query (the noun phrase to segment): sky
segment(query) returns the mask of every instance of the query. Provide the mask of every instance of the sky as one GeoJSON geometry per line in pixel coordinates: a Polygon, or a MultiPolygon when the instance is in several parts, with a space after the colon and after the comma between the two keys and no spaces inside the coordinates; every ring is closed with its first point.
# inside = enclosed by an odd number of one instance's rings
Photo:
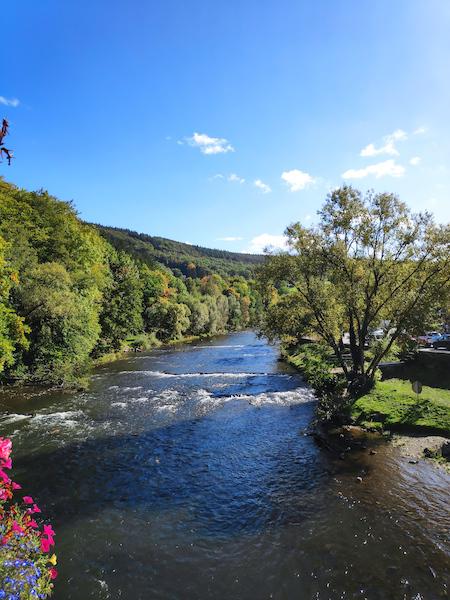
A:
{"type": "Polygon", "coordinates": [[[4,142],[15,151],[13,164],[0,163],[0,176],[26,189],[45,189],[61,199],[73,201],[82,219],[200,245],[239,251],[260,252],[266,245],[282,246],[284,227],[296,221],[312,225],[329,190],[346,182],[362,190],[396,192],[414,211],[431,210],[439,223],[450,220],[450,2],[444,0],[191,0],[16,0],[2,3],[2,49],[0,59],[0,115],[10,120],[10,135],[4,142]]]}

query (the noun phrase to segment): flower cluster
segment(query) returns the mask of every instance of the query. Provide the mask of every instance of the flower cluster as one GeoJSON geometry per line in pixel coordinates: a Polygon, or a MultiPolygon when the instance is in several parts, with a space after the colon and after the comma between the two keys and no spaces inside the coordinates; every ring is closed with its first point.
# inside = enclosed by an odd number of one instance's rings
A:
{"type": "Polygon", "coordinates": [[[41,511],[31,496],[24,496],[21,502],[14,501],[14,493],[21,489],[20,485],[12,480],[6,472],[12,468],[11,452],[12,448],[11,440],[0,437],[0,599],[17,600],[34,598],[45,599],[51,595],[53,587],[52,581],[57,577],[56,562],[56,554],[49,555],[54,544],[55,533],[51,525],[45,524],[41,526],[36,520],[38,515],[41,511]]]}

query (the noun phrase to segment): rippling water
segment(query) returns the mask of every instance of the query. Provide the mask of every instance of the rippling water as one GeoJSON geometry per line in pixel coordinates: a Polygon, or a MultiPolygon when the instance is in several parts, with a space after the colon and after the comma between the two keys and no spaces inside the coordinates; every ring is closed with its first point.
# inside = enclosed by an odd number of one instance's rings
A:
{"type": "Polygon", "coordinates": [[[342,462],[319,450],[305,432],[314,411],[314,397],[300,377],[277,359],[277,351],[247,331],[200,343],[135,355],[96,370],[88,392],[74,394],[21,389],[0,394],[1,434],[14,437],[16,479],[37,499],[57,529],[60,574],[54,599],[266,599],[316,598],[421,599],[446,598],[450,571],[450,545],[449,476],[425,462],[412,466],[392,448],[381,444],[375,457],[363,450],[342,462]]]}

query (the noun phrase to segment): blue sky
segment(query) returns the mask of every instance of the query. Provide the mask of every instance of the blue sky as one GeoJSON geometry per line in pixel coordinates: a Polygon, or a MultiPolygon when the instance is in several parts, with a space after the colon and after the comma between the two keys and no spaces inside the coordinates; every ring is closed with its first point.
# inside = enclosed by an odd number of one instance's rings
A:
{"type": "Polygon", "coordinates": [[[12,122],[8,143],[17,156],[11,167],[0,163],[0,175],[28,189],[44,188],[62,199],[73,200],[82,218],[211,247],[257,251],[266,243],[278,244],[285,226],[294,221],[312,222],[329,189],[346,181],[360,188],[395,192],[415,210],[430,209],[442,223],[450,218],[450,3],[446,0],[276,0],[95,0],[16,0],[2,3],[2,51],[0,61],[0,114],[12,122]]]}

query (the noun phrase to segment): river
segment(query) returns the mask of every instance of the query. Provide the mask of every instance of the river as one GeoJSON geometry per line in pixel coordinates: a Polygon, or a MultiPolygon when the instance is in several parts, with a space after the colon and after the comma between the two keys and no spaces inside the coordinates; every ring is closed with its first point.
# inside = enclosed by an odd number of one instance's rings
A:
{"type": "Polygon", "coordinates": [[[56,584],[55,600],[120,599],[230,600],[367,598],[371,600],[432,599],[447,598],[446,582],[450,582],[450,546],[449,475],[424,461],[413,466],[388,444],[379,444],[376,456],[363,449],[343,461],[318,448],[306,431],[314,412],[314,397],[299,375],[278,360],[277,350],[247,331],[187,345],[134,355],[96,369],[87,392],[74,393],[17,389],[0,393],[1,435],[10,435],[14,443],[14,476],[37,501],[56,529],[60,576],[56,584]]]}

